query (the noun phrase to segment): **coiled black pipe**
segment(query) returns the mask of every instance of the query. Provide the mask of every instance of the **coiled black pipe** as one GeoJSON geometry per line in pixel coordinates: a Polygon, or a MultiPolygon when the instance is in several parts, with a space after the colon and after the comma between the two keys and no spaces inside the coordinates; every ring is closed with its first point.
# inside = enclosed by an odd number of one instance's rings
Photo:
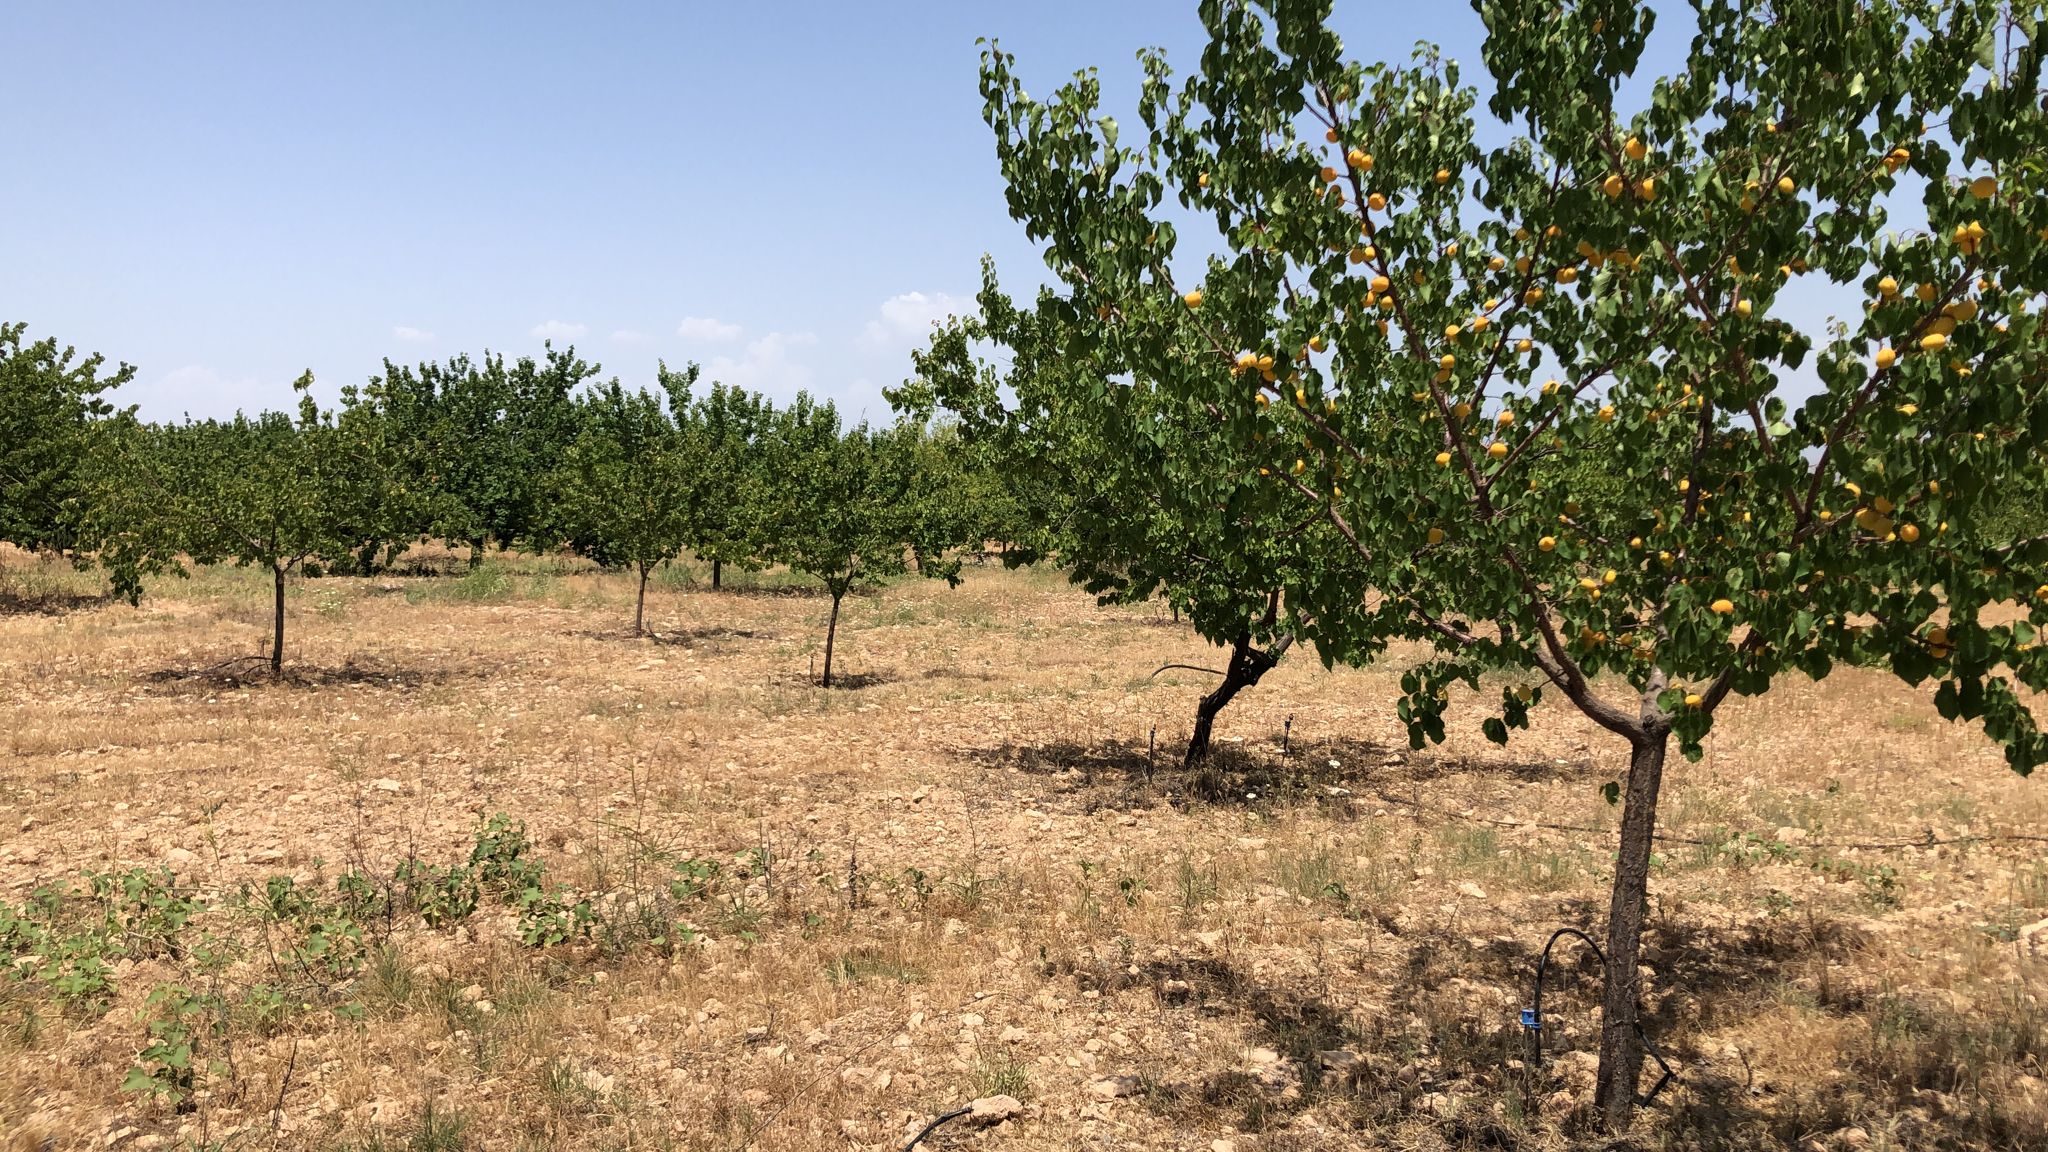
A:
{"type": "MultiPolygon", "coordinates": [[[[1566,937],[1575,937],[1591,950],[1605,973],[1606,959],[1598,944],[1588,935],[1579,929],[1567,927],[1555,931],[1545,945],[1535,971],[1532,1001],[1532,1006],[1521,1011],[1521,1024],[1532,1033],[1532,1066],[1539,1069],[1542,1064],[1542,1002],[1544,977],[1554,947],[1558,941],[1566,937]]],[[[1648,1037],[1638,1018],[1633,1029],[1646,1051],[1661,1070],[1661,1076],[1648,1092],[1637,1097],[1636,1104],[1646,1107],[1677,1075],[1648,1037]]]]}

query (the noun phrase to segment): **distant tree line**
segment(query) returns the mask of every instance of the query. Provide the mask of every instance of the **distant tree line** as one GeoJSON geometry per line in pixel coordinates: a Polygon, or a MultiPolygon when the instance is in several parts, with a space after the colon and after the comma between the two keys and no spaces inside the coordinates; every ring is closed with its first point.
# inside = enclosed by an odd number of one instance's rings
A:
{"type": "Polygon", "coordinates": [[[991,487],[952,426],[905,420],[885,429],[845,425],[833,405],[802,394],[785,407],[741,388],[699,384],[699,368],[660,366],[655,391],[629,389],[569,349],[511,360],[496,354],[403,366],[389,361],[367,384],[343,388],[339,408],[323,409],[312,396],[310,372],[296,381],[293,409],[219,419],[148,422],[105,398],[134,374],[46,340],[29,343],[23,325],[0,325],[0,539],[105,568],[116,594],[135,602],[148,575],[182,574],[190,563],[230,563],[270,570],[275,597],[270,667],[283,668],[286,579],[296,572],[374,575],[417,541],[439,540],[467,549],[473,567],[491,550],[570,551],[637,576],[634,633],[645,632],[645,589],[654,570],[688,553],[709,564],[714,588],[728,570],[778,565],[816,578],[832,598],[822,681],[829,687],[840,604],[857,583],[910,571],[956,581],[961,546],[978,546],[1003,530],[975,494],[991,487]]]}

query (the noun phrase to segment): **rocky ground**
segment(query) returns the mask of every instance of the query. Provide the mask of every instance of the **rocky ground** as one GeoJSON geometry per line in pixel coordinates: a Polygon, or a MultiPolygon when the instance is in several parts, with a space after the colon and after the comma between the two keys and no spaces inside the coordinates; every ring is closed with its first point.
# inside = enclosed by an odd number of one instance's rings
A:
{"type": "MultiPolygon", "coordinates": [[[[472,574],[295,583],[284,681],[262,674],[268,588],[233,569],[160,584],[138,609],[96,601],[90,581],[8,555],[0,657],[0,963],[0,1130],[14,1147],[898,1149],[934,1118],[981,1099],[923,1146],[1002,1149],[1560,1148],[1585,1146],[1598,979],[1589,957],[1559,945],[1539,1062],[1519,1021],[1536,955],[1555,928],[1602,923],[1615,815],[1600,790],[1626,763],[1609,736],[1552,707],[1506,750],[1459,723],[1445,746],[1411,753],[1391,708],[1403,655],[1371,670],[1326,672],[1299,652],[1225,713],[1217,759],[1192,775],[1175,763],[1205,676],[1157,667],[1221,659],[1159,612],[1101,609],[1051,573],[974,568],[960,589],[911,580],[850,603],[838,644],[848,688],[811,687],[827,602],[773,576],[713,594],[678,569],[649,594],[654,637],[631,638],[629,581],[553,562],[513,561],[472,574]]],[[[1678,1072],[1633,1135],[1644,1148],[2030,1148],[2048,1142],[2048,792],[2011,774],[1982,737],[1939,720],[1925,691],[1851,671],[1729,708],[1704,759],[1669,773],[1645,977],[1654,1037],[1678,1072]]]]}

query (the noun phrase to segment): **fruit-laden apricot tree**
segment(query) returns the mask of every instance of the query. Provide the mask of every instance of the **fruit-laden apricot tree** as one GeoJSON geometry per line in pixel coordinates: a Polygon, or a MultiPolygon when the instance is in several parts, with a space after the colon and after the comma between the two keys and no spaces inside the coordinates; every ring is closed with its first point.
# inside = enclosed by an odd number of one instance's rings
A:
{"type": "Polygon", "coordinates": [[[579,432],[554,471],[554,531],[603,565],[632,568],[637,578],[634,636],[645,634],[645,593],[652,570],[676,557],[693,536],[701,517],[712,453],[689,423],[690,391],[700,372],[694,363],[677,373],[662,365],[657,371],[663,397],[644,390],[628,391],[615,379],[577,398],[579,432]]]}
{"type": "Polygon", "coordinates": [[[1630,1122],[1639,1075],[1637,961],[1659,785],[1670,738],[1692,756],[1730,693],[1757,695],[1790,671],[1820,678],[1841,664],[1888,668],[1915,685],[1932,679],[1943,716],[1976,721],[2023,773],[2048,752],[2016,684],[2048,689],[2048,656],[2034,641],[2048,618],[2048,541],[1998,532],[1983,512],[2005,488],[2034,489],[2048,458],[2048,349],[2040,314],[2048,273],[2048,116],[2042,111],[2039,2],[1745,4],[1701,0],[1685,69],[1656,81],[1643,108],[1617,108],[1617,87],[1637,69],[1653,16],[1626,0],[1480,0],[1491,109],[1515,138],[1482,147],[1458,66],[1424,50],[1410,67],[1346,62],[1324,0],[1203,0],[1208,39],[1198,72],[1177,88],[1160,54],[1143,55],[1142,138],[1126,143],[1087,72],[1043,102],[1026,97],[1007,54],[988,49],[981,82],[1013,213],[1042,244],[1081,337],[1067,346],[1104,369],[1065,375],[1075,403],[1119,404],[1119,369],[1234,442],[1196,483],[1222,499],[1263,451],[1261,479],[1334,527],[1344,563],[1290,570],[1286,599],[1326,661],[1365,662],[1398,638],[1433,646],[1404,676],[1398,709],[1415,741],[1442,739],[1452,687],[1502,672],[1472,706],[1499,743],[1552,691],[1630,748],[1609,920],[1598,1103],[1613,1128],[1630,1122]],[[1855,314],[1824,326],[1795,323],[1790,302],[1821,280],[1862,287],[1855,314]],[[1175,217],[1214,223],[1197,256],[1181,256],[1175,217]],[[1566,477],[1590,471],[1609,478],[1598,500],[1577,497],[1566,477]]]}
{"type": "MultiPolygon", "coordinates": [[[[1018,309],[985,266],[978,315],[942,326],[927,349],[913,353],[919,375],[890,396],[901,410],[922,414],[941,406],[956,419],[968,446],[984,451],[1012,487],[1026,494],[1023,559],[1051,558],[1103,603],[1135,604],[1162,597],[1204,638],[1230,652],[1217,686],[1199,700],[1184,763],[1191,767],[1208,755],[1216,717],[1240,691],[1257,684],[1295,642],[1295,605],[1281,594],[1292,568],[1342,557],[1323,537],[1335,534],[1327,519],[1260,473],[1272,450],[1262,442],[1239,443],[1221,423],[1162,392],[1140,367],[1121,363],[1114,345],[1090,345],[1092,326],[1072,323],[1070,302],[1048,294],[1031,310],[1018,309]],[[986,351],[1000,352],[1005,366],[991,364],[986,351]]],[[[1204,351],[1190,346],[1176,372],[1202,371],[1204,351]]],[[[1268,358],[1261,372],[1285,371],[1268,358]]]]}
{"type": "Polygon", "coordinates": [[[116,592],[137,601],[144,572],[184,572],[183,560],[267,567],[273,576],[273,638],[268,660],[273,676],[282,674],[287,576],[308,562],[346,557],[370,539],[390,538],[389,510],[405,506],[406,496],[393,474],[394,454],[375,422],[342,420],[320,409],[310,393],[313,377],[309,371],[293,383],[299,399],[297,416],[282,412],[169,425],[143,424],[124,417],[107,428],[85,464],[85,490],[80,499],[82,538],[111,572],[116,592]]]}
{"type": "Polygon", "coordinates": [[[844,598],[859,582],[903,574],[916,556],[921,574],[957,583],[960,562],[947,554],[961,542],[945,533],[959,519],[948,511],[944,480],[919,471],[920,441],[927,433],[922,425],[906,421],[889,430],[871,430],[865,423],[843,430],[835,406],[800,392],[791,405],[773,412],[763,444],[763,481],[752,495],[767,559],[820,580],[831,599],[820,684],[830,689],[837,624],[844,598]]]}

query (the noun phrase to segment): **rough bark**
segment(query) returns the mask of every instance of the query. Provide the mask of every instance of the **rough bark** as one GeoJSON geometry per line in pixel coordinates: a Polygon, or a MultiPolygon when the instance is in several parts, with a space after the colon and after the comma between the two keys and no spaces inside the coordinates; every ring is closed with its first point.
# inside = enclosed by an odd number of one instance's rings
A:
{"type": "Polygon", "coordinates": [[[648,563],[643,562],[638,565],[639,575],[634,632],[635,636],[645,635],[644,618],[645,598],[651,567],[648,563]]]}
{"type": "Polygon", "coordinates": [[[1278,661],[1293,642],[1293,635],[1282,635],[1269,653],[1252,646],[1250,633],[1240,633],[1234,644],[1232,654],[1221,683],[1199,701],[1194,729],[1184,757],[1184,767],[1191,768],[1209,755],[1215,718],[1241,690],[1255,685],[1278,661]]]}
{"type": "Polygon", "coordinates": [[[270,664],[273,677],[281,677],[282,667],[282,657],[285,635],[285,595],[286,567],[274,566],[274,630],[270,664]]]}
{"type": "Polygon", "coordinates": [[[1637,974],[1641,936],[1647,909],[1647,885],[1661,775],[1668,745],[1668,732],[1655,729],[1632,738],[1631,763],[1626,786],[1618,858],[1611,899],[1605,955],[1606,967],[1596,1105],[1610,1134],[1624,1133],[1632,1122],[1644,1053],[1638,1030],[1641,991],[1637,974]]]}
{"type": "Polygon", "coordinates": [[[832,604],[828,626],[828,631],[824,654],[824,660],[821,686],[825,688],[831,687],[833,649],[836,636],[836,626],[845,590],[836,588],[832,591],[832,604]]]}
{"type": "Polygon", "coordinates": [[[722,560],[714,559],[711,564],[711,589],[715,591],[720,590],[722,586],[722,560]]]}

